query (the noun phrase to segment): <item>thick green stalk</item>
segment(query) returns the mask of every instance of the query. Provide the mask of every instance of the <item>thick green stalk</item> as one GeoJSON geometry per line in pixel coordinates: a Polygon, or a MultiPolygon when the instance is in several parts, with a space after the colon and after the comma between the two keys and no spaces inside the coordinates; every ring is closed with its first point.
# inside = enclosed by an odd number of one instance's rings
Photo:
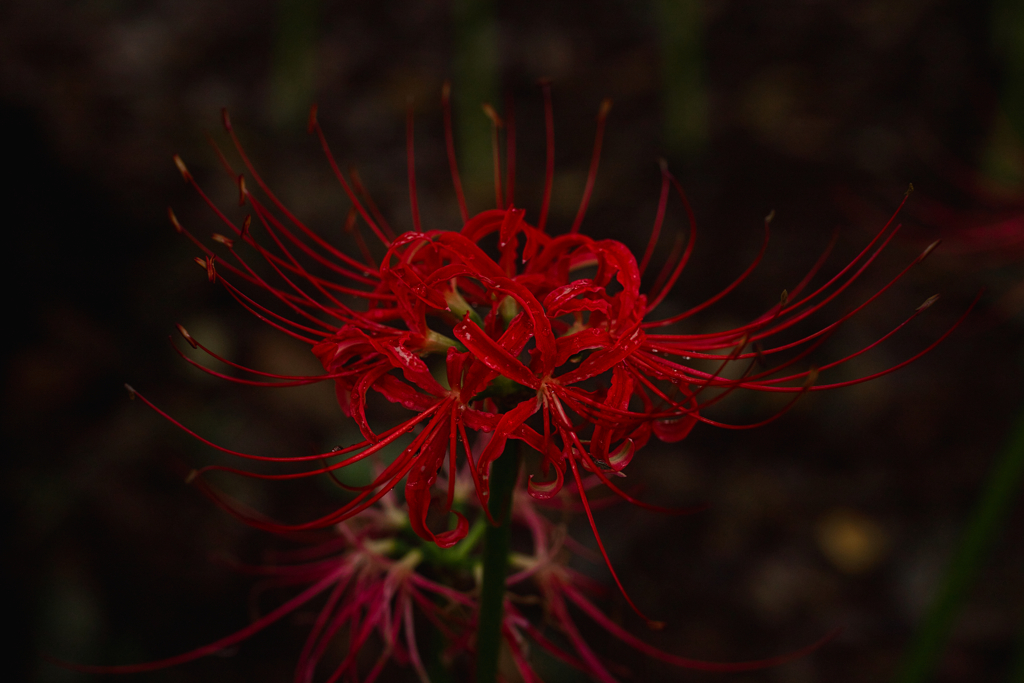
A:
{"type": "Polygon", "coordinates": [[[1024,415],[1022,415],[1002,452],[993,466],[979,502],[949,565],[939,590],[893,683],[922,683],[930,678],[942,655],[950,632],[979,570],[1019,490],[1024,473],[1024,415]]]}
{"type": "Polygon", "coordinates": [[[500,526],[487,526],[484,541],[483,576],[477,637],[477,652],[476,683],[492,683],[496,681],[501,640],[501,629],[508,564],[510,535],[511,504],[520,464],[520,442],[509,440],[503,453],[491,466],[490,481],[490,512],[500,526]]]}

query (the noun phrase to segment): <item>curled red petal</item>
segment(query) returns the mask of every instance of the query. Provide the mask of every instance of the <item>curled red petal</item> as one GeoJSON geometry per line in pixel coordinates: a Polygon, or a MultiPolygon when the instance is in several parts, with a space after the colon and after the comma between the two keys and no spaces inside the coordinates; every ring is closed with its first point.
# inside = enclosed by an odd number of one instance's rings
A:
{"type": "Polygon", "coordinates": [[[658,420],[653,423],[652,428],[655,435],[662,441],[668,443],[672,443],[680,441],[686,438],[698,421],[696,414],[688,414],[677,418],[673,418],[665,420],[658,420]]]}
{"type": "Polygon", "coordinates": [[[549,482],[539,482],[535,480],[535,475],[530,475],[528,479],[527,486],[528,493],[533,497],[539,500],[546,500],[552,498],[560,492],[564,484],[564,476],[561,469],[557,465],[550,468],[554,471],[555,479],[549,482]]]}
{"type": "Polygon", "coordinates": [[[518,383],[535,389],[540,387],[540,381],[524,364],[514,357],[503,347],[492,339],[478,326],[467,317],[453,329],[457,339],[463,343],[474,357],[489,368],[518,383]]]}

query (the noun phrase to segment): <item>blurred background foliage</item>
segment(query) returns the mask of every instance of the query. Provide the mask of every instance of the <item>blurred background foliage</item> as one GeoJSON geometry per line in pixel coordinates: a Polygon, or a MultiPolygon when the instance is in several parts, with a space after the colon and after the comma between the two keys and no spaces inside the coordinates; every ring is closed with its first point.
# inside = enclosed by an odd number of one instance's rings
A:
{"type": "MultiPolygon", "coordinates": [[[[219,173],[205,134],[221,142],[219,109],[227,106],[257,167],[296,213],[326,234],[340,231],[348,208],[303,123],[312,101],[343,166],[354,164],[391,221],[409,228],[404,141],[405,107],[415,109],[421,211],[429,227],[459,227],[445,159],[440,106],[441,83],[451,78],[461,165],[475,210],[485,209],[490,180],[489,125],[479,104],[515,102],[518,147],[517,198],[535,218],[543,182],[543,120],[538,78],[553,80],[557,155],[551,230],[568,228],[585,182],[597,109],[604,96],[615,100],[586,231],[641,247],[657,206],[659,157],[666,157],[689,191],[700,225],[696,254],[670,307],[698,303],[732,280],[757,252],[763,215],[777,210],[769,256],[750,283],[693,323],[699,331],[731,326],[763,311],[814,262],[836,228],[842,229],[832,267],[857,251],[914,183],[903,236],[835,312],[866,298],[937,236],[948,245],[830,340],[821,358],[840,357],[885,333],[936,291],[944,298],[912,327],[834,377],[868,374],[906,358],[943,332],[984,286],[982,305],[940,349],[896,374],[866,385],[810,397],[779,422],[753,433],[697,428],[683,444],[650,448],[630,466],[630,477],[654,503],[710,501],[709,511],[679,520],[619,506],[598,521],[633,598],[669,626],[647,640],[680,655],[724,659],[758,658],[798,647],[841,625],[843,635],[805,660],[729,681],[869,683],[894,679],[940,595],[1021,402],[1020,232],[1024,99],[1024,21],[1019,2],[951,0],[674,0],[570,2],[248,1],[8,0],[0,6],[0,107],[5,153],[5,306],[2,482],[7,614],[17,627],[11,680],[76,681],[86,678],[40,662],[41,652],[85,662],[134,662],[175,654],[232,631],[282,596],[260,594],[229,562],[258,562],[276,542],[239,525],[182,482],[188,469],[220,458],[125,397],[126,380],[212,439],[263,452],[304,452],[345,442],[353,433],[326,385],[287,392],[242,390],[191,371],[163,341],[177,321],[225,355],[278,372],[318,371],[313,357],[248,317],[192,263],[193,249],[166,224],[167,204],[198,234],[217,230],[212,214],[182,183],[170,159],[179,152],[215,198],[229,206],[235,191],[219,173]],[[1001,241],[963,232],[999,220],[1001,241]]],[[[1004,476],[1003,500],[928,667],[939,682],[1009,680],[1024,607],[1024,512],[1004,476]]],[[[296,623],[275,628],[225,656],[129,680],[270,681],[288,678],[305,630],[296,623]]],[[[300,519],[316,497],[234,481],[232,493],[282,518],[300,519]]],[[[596,635],[594,645],[625,666],[633,680],[713,680],[710,676],[664,668],[596,635]]],[[[718,420],[752,423],[778,406],[763,397],[738,397],[716,411],[718,420]]],[[[609,609],[640,633],[618,597],[608,595],[609,609]]],[[[669,213],[675,229],[685,224],[678,205],[669,213]]],[[[394,669],[388,680],[410,680],[411,672],[394,669]]]]}

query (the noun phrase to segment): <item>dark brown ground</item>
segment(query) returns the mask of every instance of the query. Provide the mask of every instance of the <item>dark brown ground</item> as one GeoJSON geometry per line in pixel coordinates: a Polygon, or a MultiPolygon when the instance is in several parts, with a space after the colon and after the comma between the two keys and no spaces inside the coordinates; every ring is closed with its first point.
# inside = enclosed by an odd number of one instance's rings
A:
{"type": "MultiPolygon", "coordinates": [[[[303,134],[305,106],[314,99],[337,155],[359,166],[393,223],[406,228],[403,116],[407,96],[416,100],[424,214],[449,228],[453,204],[442,156],[438,92],[452,72],[453,29],[443,2],[324,2],[314,46],[315,81],[292,114],[272,80],[276,9],[271,2],[8,2],[0,6],[0,103],[5,141],[4,268],[5,277],[3,518],[6,523],[6,621],[18,631],[4,669],[25,680],[73,681],[85,678],[40,662],[42,652],[88,662],[144,661],[198,646],[245,624],[250,583],[209,557],[223,555],[257,561],[268,540],[228,518],[181,480],[186,468],[211,461],[210,453],[124,395],[125,380],[212,435],[262,449],[302,451],[337,442],[347,428],[328,389],[288,395],[241,390],[192,373],[164,342],[177,321],[240,358],[302,369],[316,363],[244,314],[191,263],[194,249],[169,229],[163,212],[168,203],[200,235],[216,229],[212,217],[180,179],[169,158],[178,151],[206,178],[214,163],[203,137],[227,105],[259,166],[296,211],[329,230],[341,225],[344,207],[315,145],[303,134]]],[[[615,598],[606,606],[650,641],[679,654],[722,659],[757,658],[799,647],[838,625],[846,629],[834,642],[795,664],[753,674],[719,677],[661,667],[596,634],[594,644],[632,670],[631,680],[871,683],[889,680],[925,607],[1021,401],[1021,326],[990,308],[1021,270],[939,253],[833,338],[819,363],[870,342],[938,291],[944,299],[908,330],[834,378],[868,374],[906,358],[943,332],[984,285],[991,289],[966,323],[940,349],[896,374],[870,384],[811,397],[777,423],[750,433],[698,427],[684,443],[644,451],[628,474],[656,503],[710,501],[709,512],[677,520],[620,505],[598,519],[625,582],[638,602],[669,627],[647,635],[615,598]],[[828,554],[842,533],[866,535],[875,554],[828,554]]],[[[655,13],[647,2],[499,3],[499,51],[504,87],[517,98],[524,199],[541,183],[542,161],[538,76],[554,78],[560,192],[553,220],[566,227],[582,187],[598,103],[606,96],[616,100],[587,231],[637,241],[648,229],[657,199],[657,157],[666,155],[690,192],[701,228],[696,255],[678,289],[683,306],[714,293],[745,267],[759,244],[762,216],[777,210],[773,247],[752,282],[698,320],[704,330],[732,326],[762,311],[811,264],[838,225],[842,230],[833,270],[865,242],[913,181],[921,196],[969,207],[969,199],[950,191],[951,158],[972,165],[985,142],[1000,82],[989,46],[989,16],[980,2],[928,0],[810,0],[776,3],[719,0],[703,3],[705,84],[711,120],[703,149],[686,154],[663,143],[661,58],[655,13]]],[[[954,630],[936,682],[1003,681],[1024,609],[1024,513],[1017,504],[954,630]]],[[[124,681],[279,681],[288,679],[305,630],[295,624],[278,627],[242,646],[238,653],[124,681]]],[[[908,232],[831,316],[868,296],[933,239],[934,231],[910,221],[908,232]]],[[[755,421],[771,411],[771,402],[739,399],[713,415],[725,421],[755,421]]],[[[295,513],[295,505],[273,488],[251,492],[270,511],[295,513]]],[[[231,188],[211,180],[219,198],[231,202],[231,188]]]]}

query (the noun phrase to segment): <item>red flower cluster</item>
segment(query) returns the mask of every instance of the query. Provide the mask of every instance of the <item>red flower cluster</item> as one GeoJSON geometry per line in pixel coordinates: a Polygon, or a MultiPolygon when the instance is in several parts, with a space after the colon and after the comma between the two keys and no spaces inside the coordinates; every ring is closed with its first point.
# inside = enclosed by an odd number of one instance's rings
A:
{"type": "Polygon", "coordinates": [[[278,531],[328,527],[366,510],[404,480],[411,527],[421,537],[447,548],[467,535],[468,521],[453,505],[455,476],[445,476],[447,491],[433,491],[440,472],[458,472],[460,449],[472,476],[481,508],[488,515],[490,465],[516,440],[540,454],[540,470],[529,475],[528,490],[540,500],[560,492],[568,473],[593,526],[581,468],[629,502],[639,502],[612,482],[653,435],[665,442],[682,440],[697,422],[726,427],[705,416],[704,408],[738,389],[792,394],[790,404],[806,392],[861,382],[904,366],[937,344],[886,370],[852,381],[818,384],[818,376],[881,343],[931,304],[931,298],[893,331],[852,355],[812,368],[797,365],[841,324],[877,298],[931,251],[931,247],[865,302],[803,338],[772,344],[779,334],[808,319],[848,288],[880,254],[897,230],[891,219],[851,262],[817,288],[809,287],[826,256],[780,301],[746,325],[716,333],[662,333],[719,300],[751,273],[764,252],[724,291],[688,311],[660,319],[652,315],[669,294],[692,254],[696,231],[685,195],[663,163],[660,199],[648,246],[639,262],[626,246],[615,240],[596,240],[579,233],[594,184],[608,102],[600,109],[593,160],[580,208],[568,233],[555,236],[546,231],[553,176],[553,137],[550,92],[546,86],[547,166],[543,205],[534,224],[514,202],[514,136],[509,122],[504,180],[495,144],[497,207],[470,217],[455,164],[447,92],[444,96],[449,159],[464,225],[458,231],[423,229],[416,199],[411,113],[408,121],[409,178],[413,230],[396,236],[355,174],[342,174],[313,111],[309,123],[352,206],[347,228],[358,240],[364,256],[358,260],[328,243],[292,214],[267,187],[239,144],[226,113],[223,121],[250,178],[267,198],[260,199],[220,155],[252,214],[236,224],[206,196],[177,156],[179,170],[221,219],[228,235],[213,235],[231,258],[221,257],[171,219],[205,253],[198,261],[239,303],[273,326],[310,346],[327,373],[317,377],[284,376],[242,368],[214,354],[180,328],[187,341],[219,360],[263,379],[243,379],[204,369],[237,382],[283,386],[333,380],[342,409],[357,422],[364,441],[329,452],[295,457],[252,455],[209,444],[245,458],[307,467],[271,475],[224,467],[206,467],[195,479],[230,509],[257,527],[278,531]],[[246,515],[204,484],[203,472],[218,469],[271,480],[326,475],[372,456],[408,434],[413,440],[346,504],[327,515],[296,526],[246,515]],[[643,292],[642,283],[660,239],[668,201],[673,188],[691,220],[687,240],[679,242],[653,285],[643,292]],[[370,390],[414,414],[397,426],[375,430],[365,408],[370,390]],[[432,503],[456,516],[454,528],[435,530],[426,523],[432,503]],[[384,255],[378,263],[357,230],[360,219],[380,241],[384,255]],[[245,292],[259,289],[273,301],[260,303],[245,292]],[[469,448],[475,434],[487,439],[482,451],[469,448]],[[267,264],[259,270],[250,263],[253,254],[267,264]],[[771,367],[766,364],[777,353],[786,359],[771,367]],[[743,371],[726,372],[735,363],[743,363],[743,371]]]}

